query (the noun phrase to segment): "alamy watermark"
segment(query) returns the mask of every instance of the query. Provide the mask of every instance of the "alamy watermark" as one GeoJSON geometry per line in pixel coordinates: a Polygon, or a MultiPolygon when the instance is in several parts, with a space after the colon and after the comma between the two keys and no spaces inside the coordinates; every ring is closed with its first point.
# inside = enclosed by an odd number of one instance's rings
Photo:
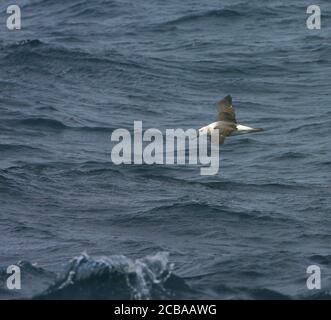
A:
{"type": "Polygon", "coordinates": [[[19,266],[15,265],[9,265],[6,271],[7,271],[8,276],[9,275],[7,279],[6,284],[8,290],[20,290],[21,288],[21,270],[19,266]]]}
{"type": "Polygon", "coordinates": [[[311,30],[316,29],[320,30],[321,28],[321,11],[320,6],[316,5],[311,5],[307,7],[307,14],[310,14],[306,21],[307,28],[311,30]]]}
{"type": "MultiPolygon", "coordinates": [[[[312,30],[316,29],[320,30],[321,28],[321,9],[319,5],[316,5],[312,4],[307,7],[306,13],[311,15],[307,18],[306,23],[306,25],[308,29],[312,30]]],[[[20,30],[21,28],[21,10],[19,6],[15,4],[11,4],[13,5],[8,6],[6,12],[10,15],[7,19],[7,23],[6,23],[8,30],[20,30]]]]}
{"type": "Polygon", "coordinates": [[[7,7],[7,14],[9,14],[9,16],[7,19],[7,23],[6,23],[8,30],[20,30],[21,28],[21,10],[19,6],[17,5],[11,5],[7,7]]]}
{"type": "Polygon", "coordinates": [[[117,143],[112,147],[111,154],[111,159],[113,163],[117,165],[126,164],[134,164],[138,165],[143,164],[152,165],[154,164],[159,165],[163,164],[168,165],[201,165],[200,172],[201,175],[214,175],[218,173],[219,169],[219,130],[215,130],[209,135],[211,139],[206,135],[199,135],[198,131],[194,129],[166,129],[164,135],[159,129],[151,128],[143,132],[143,128],[142,121],[134,121],[133,133],[126,129],[117,129],[112,132],[111,141],[117,143]]]}
{"type": "Polygon", "coordinates": [[[306,282],[307,288],[310,290],[317,290],[321,289],[321,271],[319,266],[315,265],[309,265],[306,271],[307,274],[310,274],[306,282]]]}
{"type": "MultiPolygon", "coordinates": [[[[8,265],[6,272],[8,276],[7,280],[5,285],[8,290],[20,290],[21,288],[21,270],[19,266],[15,265],[10,265],[9,267],[8,265]]],[[[321,270],[319,266],[317,265],[311,265],[307,267],[306,272],[309,275],[306,281],[306,285],[308,290],[320,290],[321,288],[321,270]]]]}

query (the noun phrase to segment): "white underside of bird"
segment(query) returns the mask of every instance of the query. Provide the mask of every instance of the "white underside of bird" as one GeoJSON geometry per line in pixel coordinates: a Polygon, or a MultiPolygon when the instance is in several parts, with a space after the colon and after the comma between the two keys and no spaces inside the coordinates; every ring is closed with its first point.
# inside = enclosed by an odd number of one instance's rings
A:
{"type": "MultiPolygon", "coordinates": [[[[235,130],[229,135],[235,135],[248,133],[255,132],[259,129],[257,129],[247,126],[239,124],[236,124],[236,130],[235,130]]],[[[221,121],[217,121],[210,124],[199,129],[199,135],[205,135],[203,134],[211,135],[212,133],[215,129],[215,127],[219,127],[221,123],[221,121]]]]}

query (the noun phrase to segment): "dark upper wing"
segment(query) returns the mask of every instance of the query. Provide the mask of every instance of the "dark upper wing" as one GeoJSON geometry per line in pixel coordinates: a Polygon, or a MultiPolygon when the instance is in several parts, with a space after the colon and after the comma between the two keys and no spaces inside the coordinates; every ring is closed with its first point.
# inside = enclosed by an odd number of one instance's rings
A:
{"type": "MultiPolygon", "coordinates": [[[[219,144],[223,144],[225,138],[232,134],[233,132],[237,130],[237,126],[235,123],[223,122],[218,122],[218,124],[213,128],[219,130],[219,144]]],[[[216,143],[218,141],[215,141],[215,136],[213,133],[211,136],[212,142],[216,143]]]]}
{"type": "Polygon", "coordinates": [[[235,112],[234,108],[232,106],[232,97],[229,95],[228,95],[220,101],[217,105],[217,109],[219,113],[218,118],[219,121],[224,121],[236,123],[235,112]]]}
{"type": "Polygon", "coordinates": [[[237,125],[234,123],[224,122],[220,122],[213,128],[219,130],[219,134],[225,137],[229,136],[230,135],[235,131],[237,130],[237,125]]]}

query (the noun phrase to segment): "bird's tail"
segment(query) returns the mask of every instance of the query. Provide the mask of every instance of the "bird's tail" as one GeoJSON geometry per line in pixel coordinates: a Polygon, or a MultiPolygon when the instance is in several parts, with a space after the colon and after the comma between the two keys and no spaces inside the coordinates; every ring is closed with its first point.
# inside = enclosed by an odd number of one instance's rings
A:
{"type": "Polygon", "coordinates": [[[250,130],[250,132],[261,132],[266,130],[262,128],[252,128],[254,129],[250,130]]]}

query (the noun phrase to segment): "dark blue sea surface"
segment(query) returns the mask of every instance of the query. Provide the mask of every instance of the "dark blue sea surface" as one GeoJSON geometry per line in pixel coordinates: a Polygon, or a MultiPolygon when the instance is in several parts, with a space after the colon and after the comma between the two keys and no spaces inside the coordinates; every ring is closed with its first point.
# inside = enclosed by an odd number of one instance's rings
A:
{"type": "Polygon", "coordinates": [[[10,31],[6,28],[6,7],[14,1],[1,1],[0,8],[0,298],[127,299],[207,298],[218,299],[247,299],[330,298],[331,276],[331,9],[329,1],[319,1],[322,12],[322,30],[308,30],[306,8],[312,1],[202,0],[129,0],[16,0],[22,11],[22,30],[10,31]],[[218,175],[201,177],[198,166],[136,165],[116,165],[111,162],[111,134],[116,127],[132,130],[134,120],[142,120],[144,128],[198,128],[216,120],[215,103],[228,94],[232,94],[238,122],[255,127],[264,127],[266,132],[227,138],[220,151],[220,169],[218,175]],[[20,264],[22,272],[22,290],[6,290],[6,267],[11,264],[20,264]],[[322,272],[322,290],[309,291],[306,286],[308,265],[319,265],[322,272]]]}

